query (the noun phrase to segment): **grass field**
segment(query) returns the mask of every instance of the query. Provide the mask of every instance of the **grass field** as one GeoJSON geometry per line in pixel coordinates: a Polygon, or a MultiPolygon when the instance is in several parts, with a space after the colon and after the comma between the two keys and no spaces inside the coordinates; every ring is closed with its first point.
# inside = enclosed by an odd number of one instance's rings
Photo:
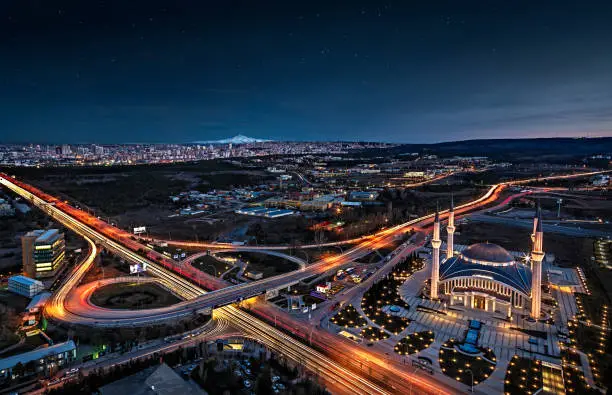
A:
{"type": "Polygon", "coordinates": [[[95,305],[102,307],[116,309],[148,309],[168,306],[180,302],[180,299],[156,284],[148,283],[120,283],[105,286],[95,291],[91,297],[91,302],[95,305]]]}
{"type": "Polygon", "coordinates": [[[231,253],[224,253],[223,255],[236,257],[244,261],[248,262],[247,271],[253,271],[262,272],[264,277],[268,277],[289,272],[299,268],[298,264],[280,257],[265,254],[256,252],[233,252],[231,253]]]}
{"type": "Polygon", "coordinates": [[[192,266],[201,271],[214,276],[219,277],[228,270],[232,268],[232,265],[229,263],[223,262],[209,255],[205,255],[195,260],[191,263],[192,266]]]}

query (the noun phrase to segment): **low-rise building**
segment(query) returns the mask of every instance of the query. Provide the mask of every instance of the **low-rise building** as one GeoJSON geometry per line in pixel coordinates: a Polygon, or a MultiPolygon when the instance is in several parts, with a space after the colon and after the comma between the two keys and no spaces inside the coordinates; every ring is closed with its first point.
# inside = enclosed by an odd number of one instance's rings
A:
{"type": "Polygon", "coordinates": [[[262,272],[254,271],[249,271],[245,273],[245,277],[255,280],[258,280],[263,278],[263,274],[262,272]]]}
{"type": "Polygon", "coordinates": [[[41,292],[35,295],[27,306],[26,311],[30,313],[36,313],[42,310],[44,306],[49,299],[53,295],[49,292],[41,292]]]}
{"type": "Polygon", "coordinates": [[[76,359],[76,344],[71,340],[66,342],[60,343],[44,348],[38,349],[24,353],[11,356],[6,358],[0,359],[0,378],[5,378],[10,377],[14,378],[41,374],[45,376],[62,369],[76,359]]]}
{"type": "Polygon", "coordinates": [[[326,293],[331,290],[331,282],[327,282],[323,284],[318,284],[316,287],[316,291],[322,293],[326,293]]]}
{"type": "Polygon", "coordinates": [[[40,281],[20,275],[16,275],[9,278],[8,283],[8,291],[30,298],[32,298],[36,295],[41,292],[45,289],[44,284],[40,281]]]}
{"type": "Polygon", "coordinates": [[[608,186],[610,183],[610,176],[606,174],[607,175],[601,174],[603,175],[598,175],[594,177],[593,176],[592,182],[593,186],[608,186]]]}
{"type": "Polygon", "coordinates": [[[122,395],[126,394],[137,395],[172,395],[176,394],[187,395],[192,395],[207,394],[196,383],[185,380],[171,368],[163,362],[161,365],[149,368],[114,382],[105,385],[99,388],[99,393],[103,395],[122,395]]]}
{"type": "Polygon", "coordinates": [[[294,214],[294,211],[285,209],[276,209],[261,207],[250,207],[248,208],[244,208],[236,210],[235,209],[235,213],[239,214],[269,218],[276,218],[294,214]]]}
{"type": "Polygon", "coordinates": [[[372,201],[377,199],[379,194],[375,191],[353,191],[349,194],[349,198],[350,200],[359,201],[372,201]]]}

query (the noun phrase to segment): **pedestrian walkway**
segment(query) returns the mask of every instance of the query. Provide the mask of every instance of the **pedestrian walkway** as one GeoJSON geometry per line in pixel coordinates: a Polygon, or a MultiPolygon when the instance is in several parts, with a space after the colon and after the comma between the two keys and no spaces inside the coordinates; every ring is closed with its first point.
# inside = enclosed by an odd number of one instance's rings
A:
{"type": "Polygon", "coordinates": [[[581,362],[583,369],[583,370],[584,375],[586,383],[592,387],[596,387],[590,365],[588,356],[583,352],[579,350],[577,350],[578,353],[580,357],[581,362]]]}
{"type": "Polygon", "coordinates": [[[425,330],[432,330],[435,334],[435,338],[443,342],[451,338],[462,340],[470,319],[476,319],[483,324],[479,339],[479,345],[492,348],[499,359],[509,359],[515,354],[541,358],[548,356],[557,358],[560,354],[555,326],[548,325],[540,322],[532,323],[519,318],[515,321],[511,322],[494,318],[489,313],[472,310],[463,312],[448,309],[443,303],[414,297],[403,298],[412,307],[408,310],[402,311],[399,315],[412,321],[407,330],[414,332],[425,330]],[[546,333],[546,339],[539,338],[512,328],[520,328],[546,333]],[[419,305],[425,307],[432,311],[418,309],[419,305]]]}

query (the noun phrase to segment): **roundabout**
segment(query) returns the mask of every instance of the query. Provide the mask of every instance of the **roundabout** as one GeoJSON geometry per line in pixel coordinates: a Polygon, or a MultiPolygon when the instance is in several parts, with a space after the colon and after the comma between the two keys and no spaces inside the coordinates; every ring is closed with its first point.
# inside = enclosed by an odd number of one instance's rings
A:
{"type": "Polygon", "coordinates": [[[142,309],[164,307],[180,302],[181,300],[170,292],[152,281],[142,282],[133,281],[124,283],[112,284],[97,288],[91,295],[90,301],[93,305],[105,308],[118,309],[142,309]]]}

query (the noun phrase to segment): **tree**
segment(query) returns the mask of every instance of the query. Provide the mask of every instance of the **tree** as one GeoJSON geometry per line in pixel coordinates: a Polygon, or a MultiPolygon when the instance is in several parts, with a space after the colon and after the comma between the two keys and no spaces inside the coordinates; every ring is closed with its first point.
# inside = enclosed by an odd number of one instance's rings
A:
{"type": "MultiPolygon", "coordinates": [[[[315,244],[321,244],[325,242],[326,240],[325,231],[321,228],[317,228],[319,229],[315,230],[314,238],[315,240],[315,244]]],[[[321,248],[319,245],[319,249],[321,248]]]]}
{"type": "Polygon", "coordinates": [[[37,366],[35,361],[31,360],[33,361],[29,361],[25,364],[24,371],[26,374],[30,374],[35,373],[36,367],[37,366]]]}
{"type": "Polygon", "coordinates": [[[272,383],[270,370],[267,366],[261,373],[257,381],[256,385],[255,390],[257,394],[269,394],[271,391],[272,383]]]}
{"type": "Polygon", "coordinates": [[[18,376],[23,376],[25,372],[25,368],[23,364],[20,362],[19,362],[13,367],[12,371],[13,375],[18,376]]]}

